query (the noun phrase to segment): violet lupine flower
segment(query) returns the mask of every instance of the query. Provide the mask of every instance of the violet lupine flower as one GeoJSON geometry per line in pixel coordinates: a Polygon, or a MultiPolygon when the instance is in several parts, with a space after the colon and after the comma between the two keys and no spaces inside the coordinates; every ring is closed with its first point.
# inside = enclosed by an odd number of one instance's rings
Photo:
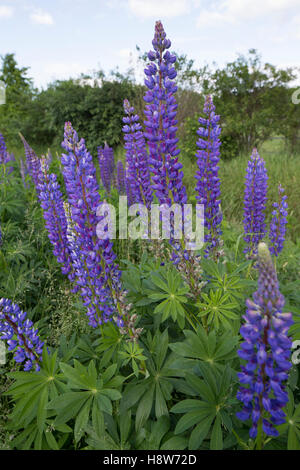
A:
{"type": "Polygon", "coordinates": [[[0,164],[2,163],[6,163],[7,159],[7,149],[5,141],[3,136],[0,132],[0,164]]]}
{"type": "Polygon", "coordinates": [[[109,194],[111,190],[111,186],[113,181],[114,175],[115,164],[114,159],[114,153],[112,148],[110,148],[105,142],[104,148],[98,147],[98,157],[100,169],[101,179],[106,192],[109,194]]]}
{"type": "Polygon", "coordinates": [[[246,303],[247,309],[244,316],[245,322],[239,331],[244,339],[237,354],[246,361],[246,365],[241,367],[242,371],[238,375],[241,386],[236,397],[244,404],[243,410],[236,414],[240,420],[252,419],[252,425],[250,432],[250,438],[256,438],[258,425],[262,424],[263,431],[270,436],[277,436],[278,432],[273,426],[285,423],[285,414],[282,409],[288,401],[288,396],[285,384],[288,378],[288,372],[291,366],[290,359],[292,341],[288,336],[288,331],[293,322],[291,313],[281,313],[285,302],[280,290],[277,277],[267,245],[261,242],[258,246],[258,266],[259,272],[258,289],[253,295],[253,300],[248,299],[246,303]]]}
{"type": "Polygon", "coordinates": [[[264,160],[261,158],[256,149],[253,149],[253,152],[249,161],[246,174],[246,180],[244,202],[244,233],[245,231],[244,241],[248,244],[244,252],[248,254],[249,257],[256,255],[258,243],[263,239],[266,233],[265,212],[265,207],[267,199],[267,182],[268,178],[264,160]]]}
{"type": "Polygon", "coordinates": [[[80,254],[81,262],[85,270],[76,270],[77,284],[81,289],[83,301],[87,308],[87,312],[91,326],[95,327],[111,319],[115,311],[114,295],[118,288],[120,280],[120,273],[118,266],[114,263],[116,256],[112,248],[112,243],[108,236],[105,240],[97,238],[96,227],[103,218],[97,215],[97,210],[101,203],[95,169],[91,154],[86,150],[84,139],[79,140],[76,132],[72,127],[71,123],[67,122],[65,126],[64,140],[62,144],[67,153],[62,155],[63,174],[76,235],[76,240],[80,254]]]}
{"type": "Polygon", "coordinates": [[[54,174],[48,174],[48,162],[45,158],[41,158],[41,169],[39,175],[39,182],[37,186],[39,200],[43,210],[43,214],[48,235],[50,241],[53,246],[53,253],[56,257],[58,262],[63,265],[61,269],[63,274],[69,274],[70,281],[75,279],[72,275],[71,260],[68,246],[67,231],[67,222],[63,203],[63,199],[59,184],[57,181],[57,176],[54,174]]]}
{"type": "Polygon", "coordinates": [[[177,104],[174,95],[177,91],[177,87],[173,81],[177,75],[174,65],[176,57],[167,50],[171,45],[171,41],[167,39],[162,23],[157,21],[155,27],[155,34],[152,43],[155,50],[148,53],[148,57],[151,63],[147,65],[144,71],[146,75],[145,84],[148,89],[144,97],[146,103],[145,110],[145,137],[147,141],[149,150],[149,162],[150,168],[153,174],[152,179],[153,183],[152,188],[155,192],[160,204],[168,204],[169,206],[174,203],[184,204],[188,201],[186,191],[182,181],[183,177],[182,166],[177,157],[180,151],[177,147],[178,140],[176,136],[177,128],[176,112],[177,108],[177,104]]]}
{"type": "Polygon", "coordinates": [[[123,195],[126,193],[125,182],[125,172],[124,167],[122,161],[119,160],[117,163],[117,169],[116,184],[119,194],[123,195]]]}
{"type": "Polygon", "coordinates": [[[24,146],[26,159],[26,163],[28,171],[36,187],[38,186],[38,180],[40,169],[40,161],[39,159],[33,150],[29,145],[23,136],[20,133],[20,136],[24,146]]]}
{"type": "MultiPolygon", "coordinates": [[[[6,164],[10,162],[15,161],[15,158],[12,152],[11,155],[7,150],[6,144],[4,138],[2,134],[0,132],[0,164],[6,164]]],[[[13,167],[9,167],[8,170],[8,174],[10,174],[14,169],[13,167]]]]}
{"type": "Polygon", "coordinates": [[[135,196],[134,198],[131,182],[131,180],[128,175],[128,168],[126,165],[125,178],[125,187],[127,199],[127,203],[129,207],[135,203],[135,196]]]}
{"type": "Polygon", "coordinates": [[[276,256],[282,251],[285,238],[287,220],[288,210],[287,212],[288,206],[287,201],[287,195],[283,195],[284,190],[280,184],[278,188],[279,197],[279,201],[272,204],[274,210],[271,215],[273,215],[270,226],[269,237],[271,245],[270,246],[270,252],[276,256]]]}
{"type": "Polygon", "coordinates": [[[0,331],[1,335],[0,339],[6,341],[8,346],[8,351],[15,351],[14,356],[15,361],[22,364],[25,360],[24,368],[25,372],[31,370],[34,364],[36,371],[40,369],[40,363],[42,359],[42,352],[44,344],[40,339],[38,335],[38,330],[34,328],[33,322],[27,318],[27,313],[20,310],[19,306],[8,299],[2,298],[0,301],[0,331]]]}
{"type": "Polygon", "coordinates": [[[204,241],[209,243],[205,251],[206,255],[218,248],[220,244],[222,213],[220,209],[220,189],[219,166],[220,145],[221,145],[220,137],[221,129],[219,125],[220,116],[215,114],[215,108],[211,96],[207,96],[205,100],[204,109],[205,118],[199,117],[199,123],[204,127],[200,127],[197,132],[199,138],[197,145],[199,149],[196,154],[198,169],[195,176],[197,181],[196,188],[197,195],[196,196],[197,202],[204,205],[204,215],[205,219],[204,224],[207,229],[204,241]]]}
{"type": "Polygon", "coordinates": [[[26,167],[22,158],[20,160],[20,172],[24,187],[25,188],[27,188],[26,177],[26,176],[28,173],[28,171],[26,167]]]}
{"type": "Polygon", "coordinates": [[[124,101],[124,110],[126,115],[123,119],[123,123],[125,124],[122,129],[124,134],[127,166],[128,168],[127,174],[131,187],[132,196],[135,203],[142,203],[149,209],[153,200],[150,176],[148,164],[148,156],[144,137],[141,124],[139,122],[139,116],[135,114],[134,107],[132,107],[126,98],[124,101]]]}

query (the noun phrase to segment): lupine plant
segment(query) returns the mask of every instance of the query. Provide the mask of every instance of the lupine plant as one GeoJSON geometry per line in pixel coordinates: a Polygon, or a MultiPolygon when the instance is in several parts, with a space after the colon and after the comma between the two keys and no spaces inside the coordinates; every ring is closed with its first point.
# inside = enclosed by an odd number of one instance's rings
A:
{"type": "MultiPolygon", "coordinates": [[[[207,96],[195,138],[198,148],[194,160],[197,167],[194,200],[204,205],[205,245],[195,252],[188,249],[185,235],[178,241],[171,232],[171,242],[135,240],[125,258],[117,240],[111,238],[105,213],[107,203],[116,205],[116,194],[127,195],[128,204],[142,203],[149,209],[153,203],[184,206],[188,199],[177,136],[176,58],[161,22],[157,21],[146,68],[144,124],[125,98],[123,123],[125,159],[115,163],[113,148],[99,147],[95,160],[69,121],[65,123],[61,157],[38,157],[22,135],[27,166],[12,175],[12,181],[0,185],[1,226],[5,234],[0,252],[0,321],[0,339],[7,344],[9,361],[4,370],[12,382],[5,396],[9,394],[9,449],[157,450],[300,449],[300,410],[299,379],[292,341],[300,338],[299,281],[291,281],[289,262],[284,259],[287,218],[287,199],[281,187],[271,215],[267,209],[267,167],[255,148],[247,165],[244,204],[244,233],[230,225],[221,212],[222,153],[220,119],[211,96],[207,96]],[[21,290],[16,280],[25,262],[32,279],[43,274],[37,268],[44,265],[45,280],[36,306],[32,305],[29,281],[21,290]],[[27,256],[20,248],[28,236],[37,248],[27,256]],[[12,191],[22,210],[9,212],[7,202],[12,191]],[[54,303],[62,291],[64,309],[54,303]],[[52,332],[57,317],[59,321],[55,340],[52,332]],[[26,168],[34,184],[27,184],[26,168]],[[269,248],[265,243],[269,223],[269,248]],[[98,180],[95,162],[101,166],[98,180]],[[60,166],[62,175],[51,170],[60,166]],[[98,226],[102,227],[102,237],[98,237],[98,226]],[[69,320],[71,332],[64,328],[69,320]],[[276,256],[276,270],[271,256],[276,256]]],[[[0,138],[2,156],[4,146],[0,138]]]]}
{"type": "Polygon", "coordinates": [[[245,251],[249,257],[256,255],[258,243],[263,239],[266,233],[265,211],[265,207],[267,199],[267,182],[268,178],[264,160],[261,158],[256,149],[254,149],[248,164],[246,175],[245,193],[244,200],[244,230],[245,234],[244,239],[247,244],[245,251]]]}
{"type": "Polygon", "coordinates": [[[278,191],[278,202],[274,202],[272,205],[274,209],[272,213],[272,219],[270,225],[269,235],[270,243],[270,252],[276,256],[282,251],[285,238],[287,220],[288,210],[287,196],[284,193],[284,188],[279,184],[278,191]]]}

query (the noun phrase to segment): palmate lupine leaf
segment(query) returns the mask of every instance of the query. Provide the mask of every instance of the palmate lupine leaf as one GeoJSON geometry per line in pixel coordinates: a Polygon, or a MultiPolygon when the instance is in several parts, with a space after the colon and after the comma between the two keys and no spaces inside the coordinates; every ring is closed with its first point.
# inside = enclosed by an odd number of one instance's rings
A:
{"type": "Polygon", "coordinates": [[[178,376],[178,371],[170,368],[174,358],[168,352],[169,339],[167,329],[161,334],[158,330],[153,337],[149,331],[147,335],[147,340],[143,346],[144,352],[147,357],[147,366],[148,378],[134,379],[125,389],[122,398],[120,412],[130,409],[136,409],[135,427],[137,431],[143,427],[151,415],[152,409],[157,419],[161,416],[169,414],[167,403],[172,397],[171,393],[173,389],[173,377],[178,376]]]}
{"type": "Polygon", "coordinates": [[[229,412],[230,403],[228,399],[230,396],[230,390],[232,379],[232,372],[228,366],[223,370],[222,374],[214,372],[210,365],[202,363],[200,368],[203,378],[199,378],[194,374],[186,373],[186,380],[200,398],[201,399],[186,399],[176,404],[171,409],[172,413],[185,413],[178,421],[175,430],[175,435],[188,432],[189,442],[188,446],[189,450],[194,450],[199,449],[205,439],[209,436],[211,450],[219,450],[223,448],[223,433],[222,426],[231,432],[232,428],[232,424],[229,412]]]}
{"type": "Polygon", "coordinates": [[[31,449],[32,447],[37,450],[44,449],[59,449],[64,441],[64,437],[60,432],[65,433],[71,432],[71,428],[67,428],[53,427],[53,414],[47,408],[48,402],[53,399],[64,390],[63,376],[59,371],[56,352],[52,355],[48,354],[46,348],[44,348],[42,366],[40,372],[17,372],[9,373],[8,376],[16,380],[5,394],[11,396],[16,403],[10,418],[9,428],[20,432],[12,442],[13,448],[20,449],[31,449]],[[54,430],[57,431],[54,437],[54,430]]]}
{"type": "Polygon", "coordinates": [[[184,330],[183,332],[186,338],[185,341],[170,344],[170,349],[175,352],[179,359],[176,363],[174,360],[174,367],[178,367],[183,357],[185,360],[184,365],[190,369],[199,363],[199,360],[210,364],[213,370],[221,370],[227,362],[235,358],[236,356],[236,350],[238,343],[238,336],[234,336],[229,330],[221,334],[217,335],[215,331],[206,332],[203,327],[199,326],[196,332],[188,330],[184,330]]]}
{"type": "MultiPolygon", "coordinates": [[[[57,397],[48,404],[48,409],[55,410],[57,416],[54,422],[54,426],[67,423],[70,419],[75,419],[74,434],[75,442],[78,443],[83,435],[90,419],[92,420],[93,427],[103,427],[103,412],[111,414],[113,409],[112,402],[121,398],[121,394],[114,381],[118,376],[112,377],[116,371],[116,366],[112,364],[111,369],[107,369],[105,373],[99,376],[94,361],[91,361],[87,368],[74,359],[74,368],[66,364],[60,363],[60,367],[64,375],[68,382],[68,391],[57,397]]],[[[119,388],[124,379],[122,376],[122,380],[118,382],[119,388]]]]}
{"type": "Polygon", "coordinates": [[[205,316],[207,319],[207,325],[213,325],[218,330],[222,325],[226,328],[231,328],[230,320],[236,320],[239,318],[237,313],[233,310],[238,308],[238,304],[230,300],[230,293],[223,293],[221,289],[216,290],[210,290],[209,294],[202,293],[203,302],[196,303],[199,309],[198,315],[201,317],[205,316]]]}
{"type": "Polygon", "coordinates": [[[185,310],[183,305],[188,302],[187,295],[189,291],[188,287],[184,285],[181,277],[178,273],[171,271],[165,271],[159,274],[157,273],[151,273],[149,286],[145,292],[152,301],[159,302],[155,308],[153,314],[161,314],[161,321],[163,322],[170,317],[176,322],[177,321],[180,327],[183,328],[185,321],[185,310]]]}

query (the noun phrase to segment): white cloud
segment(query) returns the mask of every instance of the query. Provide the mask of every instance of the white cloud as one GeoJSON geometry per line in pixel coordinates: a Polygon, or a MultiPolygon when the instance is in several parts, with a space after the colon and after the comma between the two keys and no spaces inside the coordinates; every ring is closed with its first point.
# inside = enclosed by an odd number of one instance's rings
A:
{"type": "Polygon", "coordinates": [[[2,5],[4,6],[0,6],[0,18],[9,18],[13,16],[14,11],[12,7],[6,6],[2,5]]]}
{"type": "Polygon", "coordinates": [[[202,11],[197,19],[197,25],[200,27],[209,26],[213,23],[238,23],[244,21],[244,22],[261,18],[267,20],[276,16],[284,15],[293,15],[296,7],[299,6],[299,0],[221,0],[213,4],[211,9],[205,10],[202,11]]]}
{"type": "Polygon", "coordinates": [[[44,25],[51,25],[54,23],[53,18],[51,14],[42,10],[35,10],[30,16],[31,19],[33,23],[44,25]]]}
{"type": "Polygon", "coordinates": [[[188,0],[128,0],[128,5],[131,11],[137,16],[144,18],[150,18],[154,17],[158,19],[164,17],[174,17],[178,16],[183,15],[190,12],[191,5],[195,2],[188,0]]]}

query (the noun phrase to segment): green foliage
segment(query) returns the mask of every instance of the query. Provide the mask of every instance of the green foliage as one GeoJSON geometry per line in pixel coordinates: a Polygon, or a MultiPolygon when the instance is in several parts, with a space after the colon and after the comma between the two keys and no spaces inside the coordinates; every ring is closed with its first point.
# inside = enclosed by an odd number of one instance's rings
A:
{"type": "Polygon", "coordinates": [[[194,450],[199,449],[204,439],[210,436],[210,450],[223,450],[223,434],[222,425],[228,432],[232,432],[232,422],[229,412],[232,401],[228,400],[229,390],[232,386],[232,373],[228,365],[221,374],[212,371],[210,365],[203,363],[198,366],[202,376],[202,379],[193,374],[187,373],[186,376],[187,383],[200,398],[200,400],[194,399],[186,399],[178,403],[172,407],[171,412],[176,413],[185,413],[179,420],[175,429],[175,435],[183,433],[189,430],[189,442],[188,446],[189,450],[194,450]],[[193,428],[192,432],[189,428],[193,428]]]}

